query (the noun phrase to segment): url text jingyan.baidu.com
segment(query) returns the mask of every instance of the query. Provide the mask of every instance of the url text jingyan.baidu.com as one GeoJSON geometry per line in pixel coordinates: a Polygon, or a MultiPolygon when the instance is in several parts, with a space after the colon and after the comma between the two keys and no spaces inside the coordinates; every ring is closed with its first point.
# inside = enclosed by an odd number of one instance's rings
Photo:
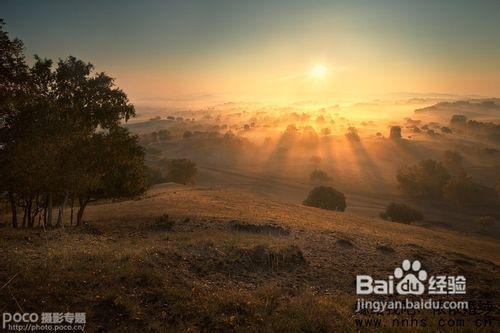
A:
{"type": "Polygon", "coordinates": [[[468,309],[468,301],[441,301],[429,299],[422,299],[418,300],[409,300],[411,299],[382,301],[383,300],[371,300],[357,299],[356,312],[370,311],[377,313],[382,313],[386,311],[401,310],[464,310],[468,309]]]}

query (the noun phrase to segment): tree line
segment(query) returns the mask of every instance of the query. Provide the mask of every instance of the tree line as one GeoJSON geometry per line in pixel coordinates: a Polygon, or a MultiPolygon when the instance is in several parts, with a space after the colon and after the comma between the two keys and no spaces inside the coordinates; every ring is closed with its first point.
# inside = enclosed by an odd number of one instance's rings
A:
{"type": "Polygon", "coordinates": [[[71,222],[80,225],[88,203],[98,199],[134,196],[144,192],[147,187],[147,172],[144,162],[144,151],[138,142],[138,138],[119,125],[135,116],[135,111],[126,94],[116,85],[111,77],[102,72],[96,72],[91,64],[71,56],[56,62],[36,56],[32,65],[27,64],[23,51],[23,43],[17,39],[11,39],[4,29],[4,21],[0,19],[0,199],[5,200],[10,208],[12,227],[31,227],[38,225],[49,227],[62,225],[65,208],[71,206],[71,222]],[[76,206],[77,210],[75,217],[72,208],[76,206]]]}

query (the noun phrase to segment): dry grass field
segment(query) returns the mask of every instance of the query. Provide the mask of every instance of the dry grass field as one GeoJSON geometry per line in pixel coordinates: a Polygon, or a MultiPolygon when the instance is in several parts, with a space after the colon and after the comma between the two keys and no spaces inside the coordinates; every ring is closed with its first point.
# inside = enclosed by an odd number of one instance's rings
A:
{"type": "MultiPolygon", "coordinates": [[[[498,299],[499,285],[500,246],[494,238],[468,235],[448,230],[436,230],[318,209],[279,201],[253,193],[224,188],[201,188],[169,184],[155,186],[142,198],[131,201],[103,203],[89,207],[85,225],[80,228],[67,226],[56,230],[13,230],[7,227],[0,228],[0,311],[77,311],[87,312],[87,331],[237,331],[326,332],[357,331],[355,309],[355,274],[369,274],[381,278],[386,277],[405,259],[420,259],[426,270],[434,273],[461,274],[467,276],[467,294],[463,299],[495,303],[498,299]]],[[[431,322],[426,329],[444,329],[431,322]]],[[[498,319],[496,310],[489,315],[498,319]]]]}

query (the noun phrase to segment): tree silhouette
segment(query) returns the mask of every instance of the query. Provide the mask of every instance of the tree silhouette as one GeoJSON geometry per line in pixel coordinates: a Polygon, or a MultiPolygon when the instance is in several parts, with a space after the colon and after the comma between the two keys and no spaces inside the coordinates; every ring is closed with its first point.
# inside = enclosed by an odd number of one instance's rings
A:
{"type": "Polygon", "coordinates": [[[52,61],[35,56],[35,63],[30,67],[26,65],[22,51],[22,43],[17,40],[11,40],[3,29],[3,21],[0,23],[0,194],[6,194],[11,206],[13,227],[18,227],[17,209],[23,209],[23,227],[33,227],[36,221],[47,226],[52,226],[53,206],[58,204],[59,208],[56,226],[62,226],[65,206],[70,198],[72,203],[78,198],[80,206],[77,220],[79,224],[88,201],[95,199],[136,195],[144,191],[147,183],[144,162],[144,153],[135,136],[131,136],[120,124],[135,115],[134,107],[130,104],[125,93],[115,85],[113,79],[104,73],[95,73],[91,64],[71,56],[58,62],[55,66],[52,61]]]}

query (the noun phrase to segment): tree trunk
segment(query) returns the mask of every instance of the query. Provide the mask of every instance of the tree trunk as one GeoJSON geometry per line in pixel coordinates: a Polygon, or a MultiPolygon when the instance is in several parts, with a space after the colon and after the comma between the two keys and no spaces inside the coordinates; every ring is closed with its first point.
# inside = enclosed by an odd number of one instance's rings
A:
{"type": "Polygon", "coordinates": [[[23,219],[22,228],[26,228],[27,227],[28,213],[28,209],[26,205],[23,210],[23,219]]]}
{"type": "Polygon", "coordinates": [[[47,213],[47,219],[46,224],[48,227],[52,227],[52,193],[49,193],[48,196],[47,213]]]}
{"type": "Polygon", "coordinates": [[[32,214],[33,206],[33,200],[30,199],[27,205],[27,213],[28,219],[27,217],[28,226],[29,228],[33,228],[33,222],[34,222],[32,214]]]}
{"type": "Polygon", "coordinates": [[[76,225],[79,226],[81,225],[84,212],[85,209],[88,202],[88,199],[79,198],[79,208],[77,214],[77,218],[76,225]]]}
{"type": "Polygon", "coordinates": [[[9,199],[11,207],[12,220],[12,224],[13,228],[17,228],[18,226],[17,213],[17,209],[15,199],[13,194],[9,192],[9,199]]]}
{"type": "Polygon", "coordinates": [[[47,208],[48,200],[47,198],[44,204],[43,211],[43,226],[44,228],[47,224],[47,208]]]}
{"type": "Polygon", "coordinates": [[[70,226],[74,225],[73,224],[74,212],[74,208],[75,194],[73,194],[71,202],[71,211],[70,226]]]}
{"type": "Polygon", "coordinates": [[[56,227],[60,227],[63,226],[63,214],[64,208],[66,204],[68,197],[68,191],[66,191],[64,198],[60,206],[59,210],[58,217],[56,225],[56,227]]]}

